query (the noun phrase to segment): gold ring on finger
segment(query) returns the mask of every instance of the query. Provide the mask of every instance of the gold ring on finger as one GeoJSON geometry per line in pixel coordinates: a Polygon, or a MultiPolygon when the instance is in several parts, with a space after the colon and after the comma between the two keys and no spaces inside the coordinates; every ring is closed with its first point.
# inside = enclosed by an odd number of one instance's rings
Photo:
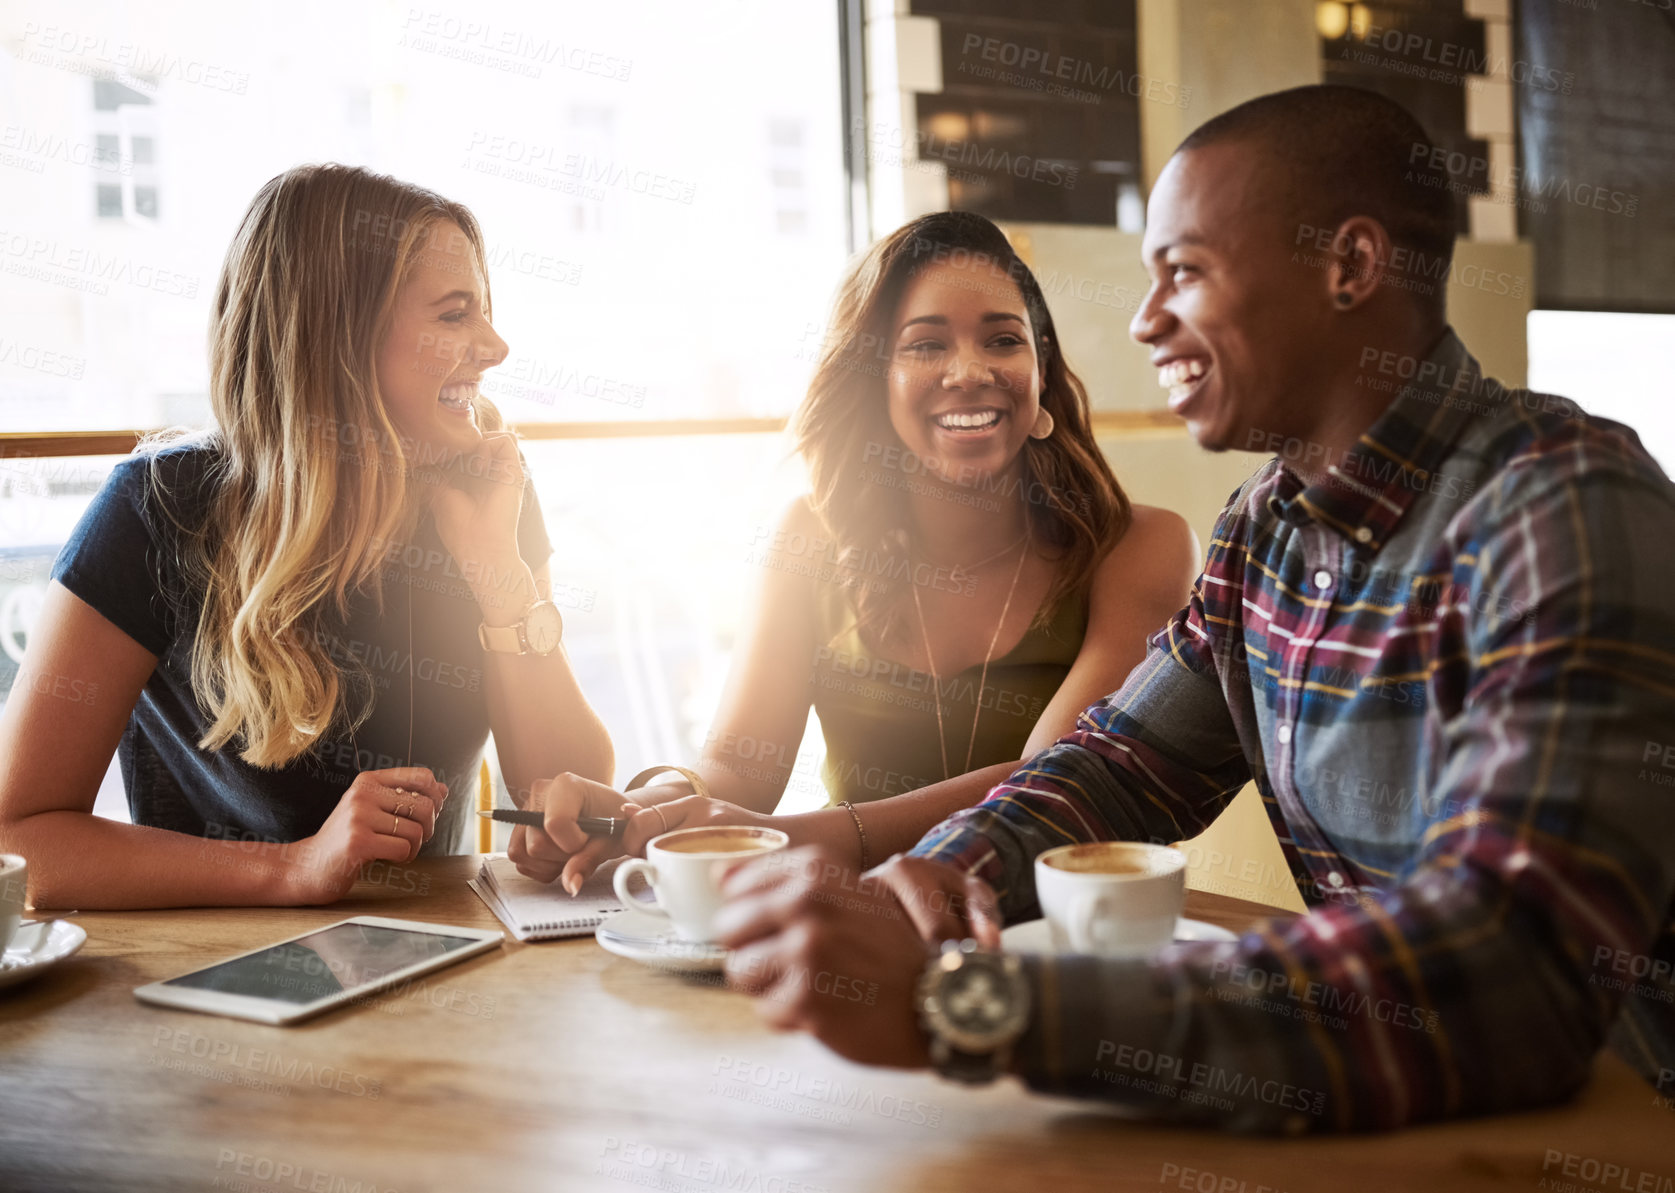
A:
{"type": "Polygon", "coordinates": [[[392,813],[392,829],[390,835],[399,836],[399,826],[401,817],[397,814],[392,813]]]}
{"type": "Polygon", "coordinates": [[[667,824],[665,815],[662,811],[660,805],[654,804],[650,807],[658,814],[664,834],[670,831],[667,824]]]}

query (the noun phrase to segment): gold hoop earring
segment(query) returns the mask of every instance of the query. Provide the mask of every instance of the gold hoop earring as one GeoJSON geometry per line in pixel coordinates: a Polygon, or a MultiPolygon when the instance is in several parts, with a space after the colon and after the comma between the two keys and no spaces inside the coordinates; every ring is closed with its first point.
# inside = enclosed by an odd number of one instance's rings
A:
{"type": "Polygon", "coordinates": [[[1039,407],[1037,416],[1029,432],[1029,437],[1038,440],[1044,440],[1051,436],[1055,428],[1055,420],[1049,411],[1044,407],[1039,407]]]}

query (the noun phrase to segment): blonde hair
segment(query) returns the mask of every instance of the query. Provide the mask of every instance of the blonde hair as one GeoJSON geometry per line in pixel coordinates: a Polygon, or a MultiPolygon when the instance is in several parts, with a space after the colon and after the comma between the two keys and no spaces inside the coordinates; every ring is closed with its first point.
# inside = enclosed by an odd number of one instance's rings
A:
{"type": "MultiPolygon", "coordinates": [[[[450,221],[463,231],[487,283],[482,234],[469,210],[426,189],[355,167],[327,164],[294,168],[270,180],[255,197],[230,245],[216,288],[210,334],[210,398],[216,427],[193,438],[216,451],[201,519],[195,526],[176,521],[186,595],[202,594],[191,658],[192,688],[210,723],[197,745],[209,751],[236,744],[243,761],[265,769],[283,766],[308,751],[336,721],[357,728],[371,713],[371,686],[357,710],[345,708],[351,686],[327,649],[321,621],[328,608],[347,619],[351,595],[368,592],[382,608],[381,565],[390,546],[410,533],[417,519],[414,444],[402,440],[378,392],[376,351],[389,325],[397,291],[436,225],[450,221]]],[[[179,431],[149,440],[153,491],[164,497],[156,449],[183,441],[179,431]]],[[[503,424],[491,403],[478,398],[478,425],[495,430],[503,424]]]]}
{"type": "MultiPolygon", "coordinates": [[[[1087,587],[1100,562],[1131,525],[1131,505],[1094,438],[1087,392],[1060,350],[1052,317],[1036,278],[995,224],[976,213],[949,211],[919,217],[875,243],[852,267],[835,299],[825,347],[792,427],[796,447],[806,462],[811,482],[811,505],[835,540],[838,564],[846,579],[871,573],[905,574],[889,564],[906,562],[908,513],[903,487],[881,482],[867,462],[881,446],[902,445],[889,420],[885,377],[893,314],[908,285],[929,266],[944,260],[968,260],[987,268],[995,284],[1016,287],[1030,317],[1043,383],[1040,404],[1054,419],[1054,430],[1046,439],[1027,439],[1022,450],[1022,479],[1001,493],[1021,500],[1034,542],[1056,553],[1056,575],[1034,621],[1043,626],[1067,598],[1087,587]]],[[[904,588],[895,584],[850,582],[845,585],[859,626],[873,628],[882,642],[894,632],[904,588]]]]}

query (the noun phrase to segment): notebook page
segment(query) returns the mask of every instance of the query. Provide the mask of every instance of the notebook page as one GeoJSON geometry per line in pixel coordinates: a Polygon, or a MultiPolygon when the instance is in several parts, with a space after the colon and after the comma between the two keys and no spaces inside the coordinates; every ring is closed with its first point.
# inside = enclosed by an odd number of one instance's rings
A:
{"type": "Polygon", "coordinates": [[[614,860],[601,865],[573,898],[556,882],[548,885],[522,876],[504,854],[485,855],[473,886],[486,903],[521,940],[590,935],[603,919],[623,909],[612,888],[612,875],[616,867],[614,860]]]}

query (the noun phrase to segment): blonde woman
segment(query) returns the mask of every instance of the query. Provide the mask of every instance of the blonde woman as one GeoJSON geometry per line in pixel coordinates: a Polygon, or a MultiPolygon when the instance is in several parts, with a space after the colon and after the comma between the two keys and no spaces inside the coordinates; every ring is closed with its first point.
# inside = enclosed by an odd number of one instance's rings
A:
{"type": "Polygon", "coordinates": [[[549,593],[549,543],[513,437],[477,388],[483,372],[504,360],[508,347],[493,329],[482,236],[469,211],[426,190],[360,169],[330,165],[294,169],[270,181],[255,198],[228,252],[215,296],[210,346],[213,430],[152,443],[116,467],[60,555],[21,670],[54,682],[17,682],[0,718],[0,849],[26,855],[36,906],[96,908],[328,903],[344,894],[369,863],[401,863],[457,844],[482,748],[492,730],[509,786],[525,793],[561,771],[609,781],[613,749],[567,663],[549,593]],[[90,813],[113,751],[119,752],[133,824],[116,823],[90,813]]]}
{"type": "MultiPolygon", "coordinates": [[[[664,829],[711,823],[767,824],[787,830],[796,843],[825,843],[864,867],[909,847],[947,814],[978,801],[1025,758],[1069,732],[1082,709],[1115,690],[1144,656],[1146,637],[1184,604],[1199,563],[1196,538],[1178,514],[1129,502],[1094,440],[1085,388],[1067,363],[1041,287],[998,227],[978,214],[946,211],[920,218],[880,241],[861,258],[837,295],[828,344],[795,422],[796,443],[809,468],[813,494],[790,509],[764,556],[758,602],[745,623],[730,678],[696,773],[708,793],[696,795],[690,780],[633,792],[632,822],[619,845],[633,852],[664,829]],[[788,816],[773,815],[795,767],[811,706],[825,735],[825,810],[788,816]]],[[[584,839],[573,824],[577,814],[609,815],[624,806],[624,797],[597,784],[568,780],[553,790],[544,829],[515,833],[510,853],[527,875],[573,887],[620,843],[584,839]]]]}

